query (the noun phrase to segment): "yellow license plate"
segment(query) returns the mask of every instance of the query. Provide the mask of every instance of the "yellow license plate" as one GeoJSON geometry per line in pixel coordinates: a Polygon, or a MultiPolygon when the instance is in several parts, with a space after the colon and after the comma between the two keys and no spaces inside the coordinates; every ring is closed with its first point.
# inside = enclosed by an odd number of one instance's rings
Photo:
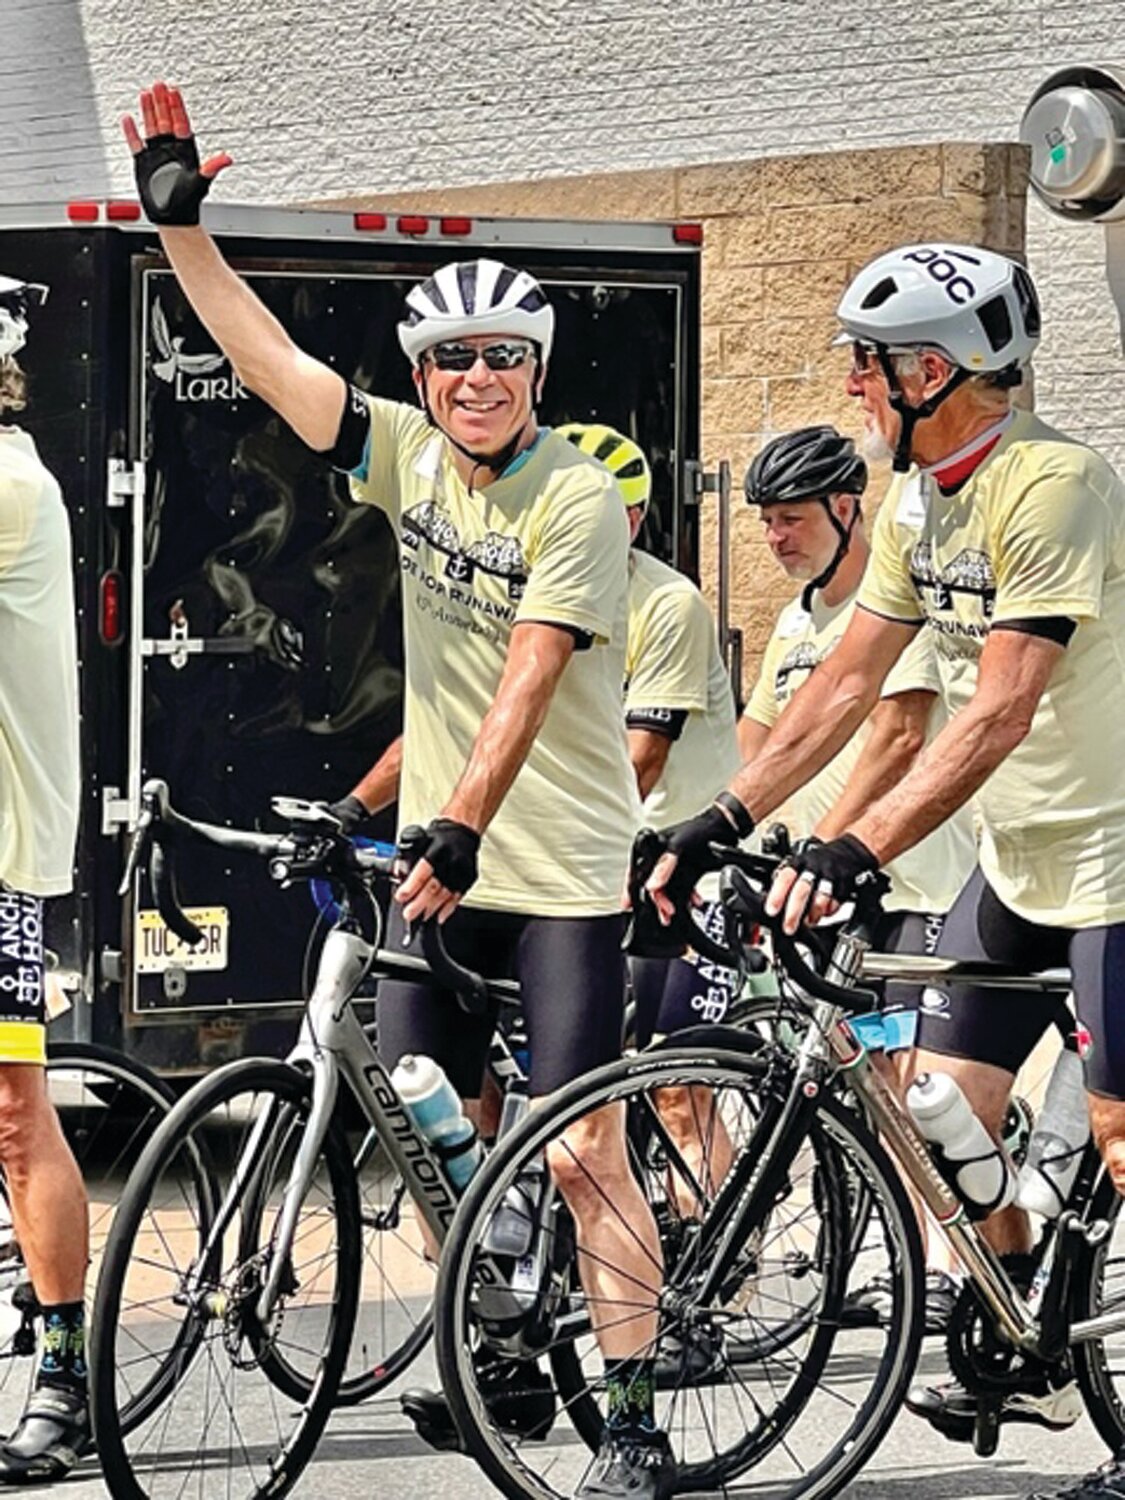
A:
{"type": "Polygon", "coordinates": [[[157,910],[141,909],[137,911],[135,924],[134,967],[137,973],[158,973],[174,967],[186,970],[223,970],[228,965],[229,910],[222,907],[194,907],[185,909],[185,914],[202,932],[204,939],[193,947],[186,945],[170,930],[157,910]]]}

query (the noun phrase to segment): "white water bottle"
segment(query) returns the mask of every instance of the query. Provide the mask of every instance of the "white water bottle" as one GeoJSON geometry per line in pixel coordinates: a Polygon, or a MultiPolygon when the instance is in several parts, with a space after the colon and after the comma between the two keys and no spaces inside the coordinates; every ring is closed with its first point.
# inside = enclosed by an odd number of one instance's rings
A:
{"type": "Polygon", "coordinates": [[[1031,1137],[1025,1162],[1019,1174],[1016,1200],[1020,1206],[1050,1219],[1056,1218],[1066,1203],[1090,1135],[1090,1124],[1082,1061],[1076,1052],[1064,1048],[1057,1059],[1049,1081],[1042,1110],[1031,1137]]]}
{"type": "Polygon", "coordinates": [[[931,1146],[938,1167],[965,1206],[971,1218],[981,1219],[1012,1202],[1016,1178],[1006,1153],[976,1116],[956,1081],[944,1073],[918,1074],[907,1092],[906,1104],[922,1135],[931,1146]]]}
{"type": "Polygon", "coordinates": [[[391,1075],[392,1084],[409,1111],[419,1131],[434,1148],[454,1189],[462,1192],[479,1165],[483,1154],[476,1128],[463,1114],[459,1097],[439,1065],[427,1056],[407,1054],[403,1056],[391,1075]]]}

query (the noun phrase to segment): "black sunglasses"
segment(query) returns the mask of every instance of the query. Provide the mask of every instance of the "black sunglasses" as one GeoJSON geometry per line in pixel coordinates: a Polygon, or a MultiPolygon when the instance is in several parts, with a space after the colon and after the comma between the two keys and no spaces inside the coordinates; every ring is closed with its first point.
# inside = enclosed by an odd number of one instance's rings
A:
{"type": "Polygon", "coordinates": [[[524,342],[499,341],[479,347],[458,343],[438,343],[426,351],[426,356],[438,370],[454,372],[465,372],[471,369],[478,359],[483,359],[489,370],[496,371],[507,371],[521,366],[534,352],[532,344],[524,342]]]}

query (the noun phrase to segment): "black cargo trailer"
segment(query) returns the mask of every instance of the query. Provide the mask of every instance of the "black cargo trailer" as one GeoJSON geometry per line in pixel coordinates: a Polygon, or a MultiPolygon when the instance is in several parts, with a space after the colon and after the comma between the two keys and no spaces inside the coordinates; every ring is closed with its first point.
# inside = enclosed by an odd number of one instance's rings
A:
{"type": "MultiPolygon", "coordinates": [[[[269,827],[272,794],[335,798],[348,789],[399,730],[401,643],[396,543],[380,512],[348,503],[347,485],[242,386],[190,309],[135,204],[80,203],[0,211],[0,272],[50,284],[50,298],[22,355],[32,395],[24,421],[63,487],[72,518],[79,613],[85,791],[74,896],[51,902],[50,938],[72,1006],[57,1028],[122,1046],[165,1070],[191,1071],[248,1051],[284,1051],[301,996],[301,957],[314,912],[306,888],[279,891],[261,870],[200,849],[185,862],[180,884],[209,941],[189,954],[168,935],[143,884],[123,903],[115,890],[143,778],[161,775],[186,814],[223,824],[269,827]]],[[[489,253],[530,270],[547,286],[559,327],[542,414],[547,423],[598,419],[632,432],[652,457],[656,492],[644,544],[694,575],[698,539],[691,464],[698,456],[700,247],[697,226],[556,223],[213,206],[206,217],[224,252],[300,343],[364,389],[414,400],[394,326],[410,284],[447,260],[489,253]]]]}

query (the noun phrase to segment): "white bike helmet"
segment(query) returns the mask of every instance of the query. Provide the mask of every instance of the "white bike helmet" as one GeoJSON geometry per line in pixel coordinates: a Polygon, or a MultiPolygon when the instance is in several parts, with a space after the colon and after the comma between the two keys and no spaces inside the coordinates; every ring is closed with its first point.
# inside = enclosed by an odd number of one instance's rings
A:
{"type": "Polygon", "coordinates": [[[509,334],[527,338],[538,347],[540,367],[547,363],[553,340],[555,315],[538,282],[530,275],[488,258],[447,264],[412,289],[406,297],[406,315],[397,327],[401,346],[416,368],[424,351],[439,342],[485,334],[509,334]]]}
{"type": "Polygon", "coordinates": [[[929,416],[957,387],[973,375],[992,374],[998,384],[1017,386],[1040,338],[1041,320],[1037,296],[1028,270],[1006,257],[981,247],[934,243],[904,246],[877,257],[858,273],[846,290],[836,312],[843,329],[838,342],[857,340],[873,346],[888,382],[891,404],[900,416],[902,429],[894,460],[896,470],[909,468],[912,432],[916,422],[929,416]],[[931,349],[942,353],[958,367],[942,390],[917,407],[907,406],[889,355],[908,349],[931,349]]]}
{"type": "Polygon", "coordinates": [[[0,359],[12,356],[25,346],[28,329],[28,313],[30,309],[39,307],[46,301],[48,289],[44,284],[28,283],[10,277],[0,276],[0,359]]]}

